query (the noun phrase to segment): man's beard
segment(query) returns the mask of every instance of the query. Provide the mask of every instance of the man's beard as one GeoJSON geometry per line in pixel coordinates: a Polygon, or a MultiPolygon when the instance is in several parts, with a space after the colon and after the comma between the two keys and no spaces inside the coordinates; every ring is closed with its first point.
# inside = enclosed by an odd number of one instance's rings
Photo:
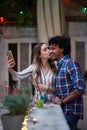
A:
{"type": "Polygon", "coordinates": [[[50,59],[51,61],[55,61],[56,59],[54,53],[50,53],[50,59]]]}
{"type": "Polygon", "coordinates": [[[56,59],[51,59],[51,61],[56,61],[56,59]]]}

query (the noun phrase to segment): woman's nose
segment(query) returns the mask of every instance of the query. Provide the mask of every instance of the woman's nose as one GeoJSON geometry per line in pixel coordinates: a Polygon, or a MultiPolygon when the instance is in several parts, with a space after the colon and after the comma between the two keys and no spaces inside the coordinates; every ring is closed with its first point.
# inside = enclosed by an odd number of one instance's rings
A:
{"type": "Polygon", "coordinates": [[[52,50],[49,49],[49,52],[52,53],[52,50]]]}

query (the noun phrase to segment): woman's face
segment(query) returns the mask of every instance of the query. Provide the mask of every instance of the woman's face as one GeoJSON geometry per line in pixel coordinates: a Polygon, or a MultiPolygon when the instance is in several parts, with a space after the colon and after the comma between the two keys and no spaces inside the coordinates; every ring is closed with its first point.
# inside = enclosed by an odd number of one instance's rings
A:
{"type": "Polygon", "coordinates": [[[49,59],[50,58],[50,54],[49,49],[47,44],[43,44],[41,47],[40,55],[41,59],[49,59]]]}

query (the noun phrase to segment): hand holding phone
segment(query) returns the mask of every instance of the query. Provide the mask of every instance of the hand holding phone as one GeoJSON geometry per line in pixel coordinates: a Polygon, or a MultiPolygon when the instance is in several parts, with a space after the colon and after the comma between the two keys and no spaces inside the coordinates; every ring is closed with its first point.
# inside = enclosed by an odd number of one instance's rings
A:
{"type": "Polygon", "coordinates": [[[15,65],[15,61],[11,50],[10,49],[7,53],[8,66],[10,67],[14,67],[15,65]]]}

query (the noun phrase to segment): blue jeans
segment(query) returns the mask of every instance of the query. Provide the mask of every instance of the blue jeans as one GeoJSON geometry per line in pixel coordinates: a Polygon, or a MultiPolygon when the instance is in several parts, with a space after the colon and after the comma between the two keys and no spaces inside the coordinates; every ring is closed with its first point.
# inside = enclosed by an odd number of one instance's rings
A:
{"type": "Polygon", "coordinates": [[[72,114],[70,115],[65,115],[66,121],[67,119],[68,124],[71,129],[72,130],[76,130],[77,129],[77,125],[79,118],[72,114]]]}

